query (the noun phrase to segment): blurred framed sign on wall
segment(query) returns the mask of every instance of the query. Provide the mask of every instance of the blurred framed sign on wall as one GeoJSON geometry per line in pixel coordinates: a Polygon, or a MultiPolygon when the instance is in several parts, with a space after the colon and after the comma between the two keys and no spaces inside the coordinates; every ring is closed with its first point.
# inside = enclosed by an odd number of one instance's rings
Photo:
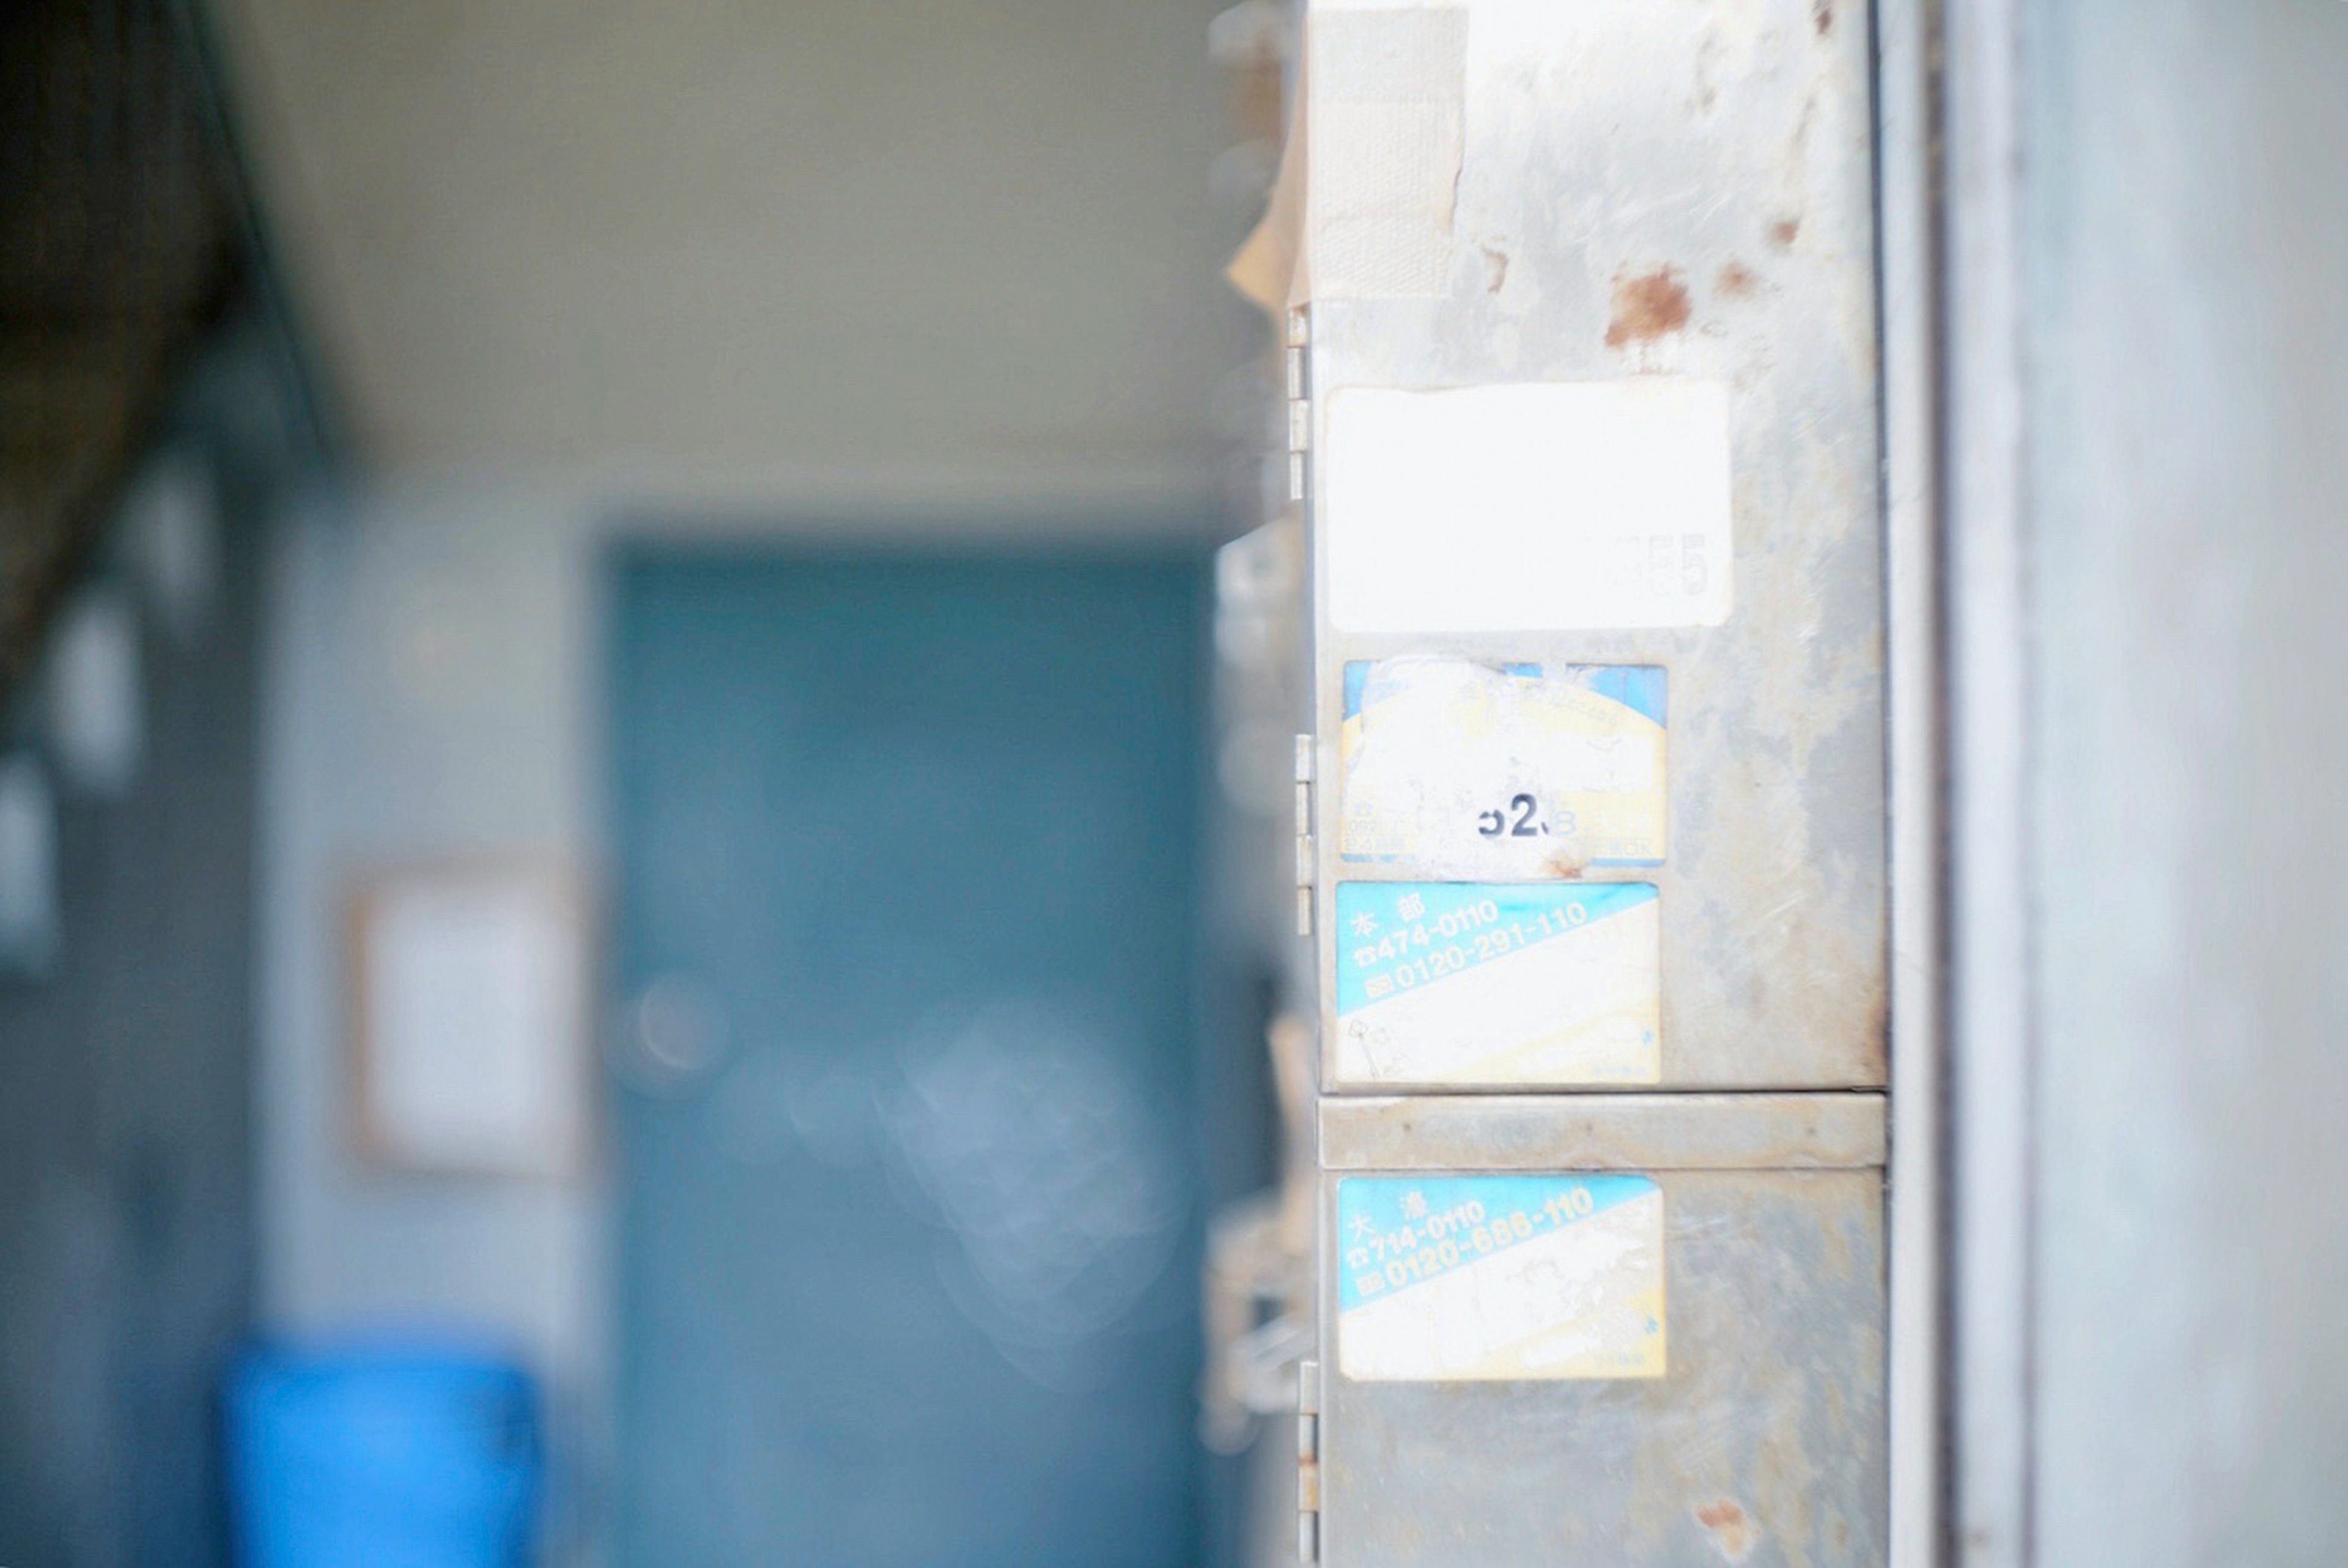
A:
{"type": "Polygon", "coordinates": [[[354,1138],[362,1159],[399,1170],[491,1175],[562,1176],[583,1166],[591,1137],[589,900],[577,873],[559,862],[484,858],[373,873],[355,885],[348,905],[354,1138]]]}

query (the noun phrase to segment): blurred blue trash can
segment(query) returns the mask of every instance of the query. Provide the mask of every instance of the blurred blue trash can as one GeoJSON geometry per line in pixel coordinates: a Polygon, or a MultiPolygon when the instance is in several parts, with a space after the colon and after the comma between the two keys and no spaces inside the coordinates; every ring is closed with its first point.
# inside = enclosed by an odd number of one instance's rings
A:
{"type": "Polygon", "coordinates": [[[238,1358],[228,1392],[228,1420],[240,1561],[249,1568],[517,1568],[530,1561],[543,1469],[537,1393],[529,1372],[508,1359],[445,1345],[378,1342],[324,1348],[255,1347],[238,1358]]]}

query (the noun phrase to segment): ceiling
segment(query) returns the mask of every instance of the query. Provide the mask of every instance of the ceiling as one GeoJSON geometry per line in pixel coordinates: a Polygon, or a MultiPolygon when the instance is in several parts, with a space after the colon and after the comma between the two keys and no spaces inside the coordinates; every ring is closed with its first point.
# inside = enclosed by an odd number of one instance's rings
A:
{"type": "Polygon", "coordinates": [[[1209,197],[1209,168],[1229,141],[1226,85],[1205,48],[1214,0],[915,0],[909,4],[620,0],[213,0],[243,138],[289,290],[365,456],[392,470],[496,469],[755,498],[767,488],[924,477],[942,486],[1184,497],[1214,490],[1216,393],[1257,339],[1218,273],[1251,214],[1209,197]]]}

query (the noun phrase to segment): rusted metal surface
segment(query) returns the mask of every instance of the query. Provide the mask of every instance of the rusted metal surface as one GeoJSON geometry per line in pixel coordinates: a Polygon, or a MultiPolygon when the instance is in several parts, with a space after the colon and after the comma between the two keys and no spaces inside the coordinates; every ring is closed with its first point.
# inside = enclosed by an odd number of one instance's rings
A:
{"type": "Polygon", "coordinates": [[[1749,1568],[1874,1568],[1884,1561],[1886,1467],[1881,1387],[1884,1278],[1879,1173],[1745,1171],[1662,1173],[1671,1341],[1668,1376],[1646,1380],[1454,1383],[1327,1381],[1319,1473],[1323,1561],[1337,1568],[1549,1568],[1583,1563],[1622,1568],[1738,1563],[1749,1568]]]}
{"type": "Polygon", "coordinates": [[[1880,1169],[1886,1154],[1886,1105],[1879,1093],[1839,1094],[1325,1097],[1321,1103],[1319,1136],[1323,1166],[1330,1171],[1370,1171],[1403,1165],[1482,1171],[1544,1171],[1743,1169],[1880,1169]]]}
{"type": "MultiPolygon", "coordinates": [[[[1346,663],[1404,657],[1663,666],[1668,673],[1669,856],[1655,871],[1596,871],[1560,856],[1526,875],[1639,878],[1662,889],[1662,1089],[1880,1088],[1886,1078],[1885,737],[1868,28],[1802,0],[1604,0],[1566,6],[1471,5],[1448,281],[1430,298],[1314,297],[1311,305],[1308,390],[1316,423],[1336,391],[1359,386],[1413,390],[1660,376],[1706,378],[1730,389],[1735,610],[1718,628],[1461,636],[1346,635],[1322,617],[1317,652],[1319,778],[1338,781],[1346,663]]],[[[1340,860],[1334,788],[1323,783],[1316,827],[1320,928],[1330,929],[1336,881],[1475,875],[1468,863],[1340,860]]],[[[1328,1078],[1334,1092],[1384,1091],[1399,1086],[1328,1078]]],[[[1326,577],[1329,540],[1316,525],[1315,569],[1326,577]]],[[[1432,518],[1426,548],[1442,548],[1444,519],[1432,518]]],[[[1317,423],[1310,462],[1327,451],[1317,423]]]]}

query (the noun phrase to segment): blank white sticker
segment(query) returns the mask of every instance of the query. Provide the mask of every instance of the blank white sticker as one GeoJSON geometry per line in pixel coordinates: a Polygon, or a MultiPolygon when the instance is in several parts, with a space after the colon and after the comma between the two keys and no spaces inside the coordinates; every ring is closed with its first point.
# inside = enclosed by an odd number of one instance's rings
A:
{"type": "Polygon", "coordinates": [[[1721,625],[1730,615],[1733,591],[1728,393],[1721,382],[1650,377],[1614,382],[1510,384],[1425,393],[1345,387],[1330,395],[1316,471],[1327,538],[1331,620],[1352,632],[1468,632],[1634,629],[1721,625]]]}

